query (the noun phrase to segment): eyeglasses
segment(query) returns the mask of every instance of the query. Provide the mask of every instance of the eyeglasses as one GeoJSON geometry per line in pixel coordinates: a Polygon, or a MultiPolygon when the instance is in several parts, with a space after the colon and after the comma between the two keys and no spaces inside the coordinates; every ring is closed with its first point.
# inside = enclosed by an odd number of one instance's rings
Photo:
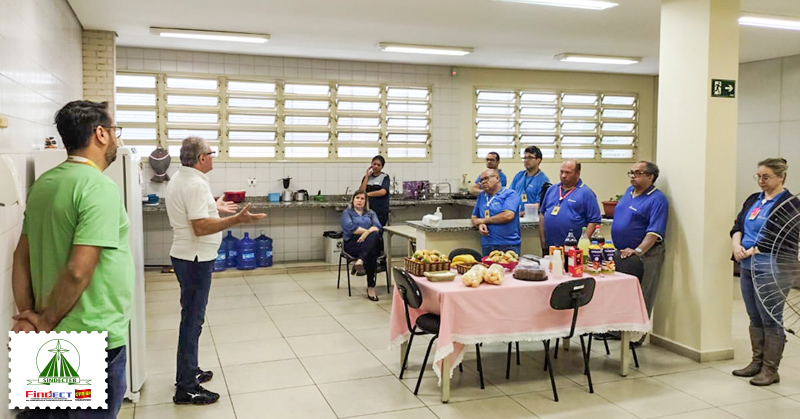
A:
{"type": "Polygon", "coordinates": [[[207,156],[215,157],[217,153],[216,152],[216,151],[211,150],[213,151],[206,152],[201,154],[207,156]]]}
{"type": "Polygon", "coordinates": [[[541,157],[529,156],[527,156],[522,158],[523,161],[532,161],[537,159],[541,159],[541,157]]]}
{"type": "Polygon", "coordinates": [[[496,177],[492,175],[493,176],[489,176],[480,178],[480,183],[483,183],[487,181],[493,177],[496,177]]]}
{"type": "Polygon", "coordinates": [[[778,176],[773,176],[767,175],[759,176],[758,174],[754,174],[752,178],[758,182],[760,181],[767,182],[772,179],[777,177],[778,176]]]}
{"type": "Polygon", "coordinates": [[[115,135],[117,139],[120,139],[122,134],[122,127],[114,126],[105,126],[99,125],[102,127],[106,129],[107,130],[113,129],[115,131],[115,135]]]}
{"type": "Polygon", "coordinates": [[[626,174],[631,177],[638,177],[646,175],[648,175],[651,173],[644,171],[634,171],[632,170],[626,173],[626,174]]]}

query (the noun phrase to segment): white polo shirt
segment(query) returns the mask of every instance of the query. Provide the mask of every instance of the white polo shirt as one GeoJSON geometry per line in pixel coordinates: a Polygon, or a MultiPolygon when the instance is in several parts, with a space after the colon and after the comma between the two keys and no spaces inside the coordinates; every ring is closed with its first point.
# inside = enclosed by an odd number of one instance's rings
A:
{"type": "Polygon", "coordinates": [[[174,234],[170,255],[175,258],[194,262],[195,257],[201,262],[215,260],[222,237],[222,231],[204,236],[196,236],[193,229],[191,220],[196,220],[208,218],[220,218],[211,190],[208,177],[200,171],[191,167],[182,166],[168,184],[165,197],[167,212],[174,234]]]}

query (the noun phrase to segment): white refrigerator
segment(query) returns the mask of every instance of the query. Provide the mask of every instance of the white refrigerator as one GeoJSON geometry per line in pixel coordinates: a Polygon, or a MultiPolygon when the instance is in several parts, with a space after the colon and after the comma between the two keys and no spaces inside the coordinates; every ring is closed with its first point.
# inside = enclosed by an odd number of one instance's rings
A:
{"type": "MultiPolygon", "coordinates": [[[[139,401],[140,391],[146,379],[146,351],[145,292],[142,204],[142,179],[140,163],[141,157],[133,147],[119,147],[116,160],[103,172],[118,185],[129,217],[129,243],[133,258],[135,271],[134,305],[129,330],[129,336],[127,348],[127,369],[126,373],[127,389],[125,397],[135,403],[139,401]]],[[[34,154],[34,169],[36,178],[51,168],[56,166],[66,160],[66,151],[63,149],[38,150],[34,154]]]]}

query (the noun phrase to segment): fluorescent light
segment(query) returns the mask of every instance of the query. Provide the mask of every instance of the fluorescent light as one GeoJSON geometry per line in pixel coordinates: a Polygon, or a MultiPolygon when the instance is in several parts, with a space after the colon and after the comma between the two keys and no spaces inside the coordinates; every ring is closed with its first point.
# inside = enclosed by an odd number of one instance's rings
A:
{"type": "Polygon", "coordinates": [[[184,29],[168,28],[150,27],[151,35],[158,35],[163,37],[193,39],[219,41],[253,43],[266,43],[270,38],[269,34],[264,34],[233,32],[213,31],[184,29]]]}
{"type": "Polygon", "coordinates": [[[603,64],[626,65],[634,64],[641,61],[641,57],[624,57],[612,56],[590,55],[581,54],[564,53],[555,56],[555,59],[565,62],[577,62],[582,63],[603,64]]]}
{"type": "Polygon", "coordinates": [[[800,19],[776,16],[749,14],[744,14],[739,18],[738,23],[741,25],[792,30],[800,30],[800,19]]]}
{"type": "Polygon", "coordinates": [[[379,43],[378,46],[382,51],[389,52],[411,53],[418,54],[446,55],[453,56],[462,56],[474,52],[474,48],[458,47],[430,46],[426,45],[401,44],[389,43],[379,43]]]}
{"type": "Polygon", "coordinates": [[[521,3],[537,5],[551,6],[595,10],[603,10],[618,6],[618,3],[609,2],[607,1],[585,0],[494,0],[492,1],[506,2],[521,3]]]}

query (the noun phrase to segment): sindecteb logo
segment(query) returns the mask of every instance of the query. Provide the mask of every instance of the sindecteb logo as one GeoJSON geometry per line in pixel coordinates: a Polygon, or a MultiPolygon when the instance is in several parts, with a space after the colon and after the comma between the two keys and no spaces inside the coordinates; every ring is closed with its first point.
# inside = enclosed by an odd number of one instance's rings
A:
{"type": "Polygon", "coordinates": [[[11,380],[10,408],[80,407],[107,408],[106,396],[107,385],[106,332],[82,332],[16,333],[10,332],[10,371],[9,375],[11,380]]]}

